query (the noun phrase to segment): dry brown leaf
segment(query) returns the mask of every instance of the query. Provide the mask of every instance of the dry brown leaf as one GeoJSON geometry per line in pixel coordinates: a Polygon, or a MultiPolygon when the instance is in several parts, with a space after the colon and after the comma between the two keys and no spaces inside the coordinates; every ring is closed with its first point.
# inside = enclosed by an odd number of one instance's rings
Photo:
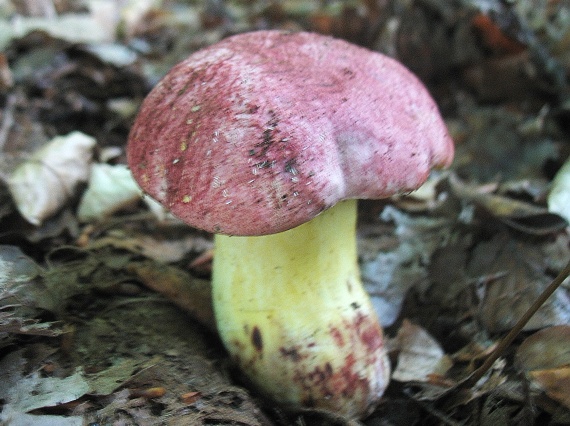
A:
{"type": "Polygon", "coordinates": [[[539,370],[531,371],[529,374],[533,381],[541,386],[548,396],[564,405],[566,408],[570,409],[570,367],[566,366],[566,367],[557,368],[545,370],[539,370]]]}
{"type": "MultiPolygon", "coordinates": [[[[487,242],[480,243],[475,249],[468,270],[469,275],[473,278],[480,277],[495,276],[493,280],[484,282],[480,290],[481,301],[479,311],[479,319],[489,332],[501,332],[510,329],[527,310],[546,286],[550,284],[551,278],[546,273],[546,262],[539,247],[534,244],[514,240],[505,235],[500,235],[487,242]]],[[[565,289],[559,289],[554,294],[531,319],[525,326],[525,330],[534,330],[553,325],[565,324],[570,322],[570,298],[565,289]]]]}
{"type": "Polygon", "coordinates": [[[539,331],[526,338],[518,348],[516,356],[518,365],[526,371],[549,369],[565,366],[570,366],[570,325],[560,325],[547,328],[539,331]]]}
{"type": "Polygon", "coordinates": [[[517,363],[523,370],[527,371],[531,381],[543,389],[548,396],[564,405],[565,407],[570,408],[570,325],[560,325],[541,330],[528,337],[519,347],[516,354],[517,363]]]}

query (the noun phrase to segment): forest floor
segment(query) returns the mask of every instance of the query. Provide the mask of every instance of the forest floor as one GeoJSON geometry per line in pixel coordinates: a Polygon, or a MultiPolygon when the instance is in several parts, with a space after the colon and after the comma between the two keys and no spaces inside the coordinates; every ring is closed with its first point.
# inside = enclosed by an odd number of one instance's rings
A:
{"type": "Polygon", "coordinates": [[[570,259],[570,167],[562,167],[570,153],[570,3],[564,0],[503,2],[498,0],[246,1],[0,0],[0,391],[0,424],[7,425],[397,425],[570,425],[570,288],[566,280],[483,377],[468,389],[457,386],[482,363],[570,259]],[[126,168],[125,148],[129,130],[142,99],[172,66],[193,52],[233,34],[260,29],[308,30],[331,35],[399,59],[425,83],[439,106],[456,145],[455,161],[449,170],[435,173],[419,192],[386,200],[361,202],[358,229],[359,259],[364,282],[384,326],[393,370],[391,382],[377,409],[368,418],[356,421],[313,409],[293,414],[242,384],[211,324],[209,279],[213,245],[211,235],[191,228],[141,200],[126,168]]]}

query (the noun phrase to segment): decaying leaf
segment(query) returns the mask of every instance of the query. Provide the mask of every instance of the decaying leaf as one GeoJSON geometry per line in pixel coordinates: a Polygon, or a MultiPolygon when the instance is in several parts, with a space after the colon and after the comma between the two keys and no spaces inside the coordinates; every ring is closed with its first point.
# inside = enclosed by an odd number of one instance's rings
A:
{"type": "Polygon", "coordinates": [[[450,231],[449,222],[444,218],[428,218],[424,217],[416,218],[391,206],[385,206],[380,218],[384,222],[391,222],[395,223],[394,238],[396,242],[389,247],[370,230],[370,239],[363,235],[360,242],[361,249],[366,246],[361,264],[361,272],[365,286],[371,297],[381,322],[385,326],[389,326],[396,320],[407,291],[414,286],[422,283],[427,276],[426,265],[429,265],[431,256],[435,250],[439,248],[442,242],[449,239],[450,231]]]}
{"type": "Polygon", "coordinates": [[[556,368],[567,365],[570,366],[570,325],[559,325],[550,327],[540,330],[525,339],[518,349],[516,355],[517,363],[523,370],[527,371],[556,368]]]}
{"type": "Polygon", "coordinates": [[[423,328],[410,322],[405,320],[399,330],[395,340],[393,349],[397,349],[399,352],[397,365],[392,374],[392,379],[402,382],[416,381],[423,382],[428,381],[430,375],[435,374],[443,375],[451,366],[452,362],[434,338],[429,335],[423,328]]]}
{"type": "Polygon", "coordinates": [[[28,283],[38,276],[43,271],[34,261],[23,253],[20,248],[14,246],[4,245],[0,245],[0,289],[7,291],[14,288],[19,285],[28,283]]]}
{"type": "MultiPolygon", "coordinates": [[[[465,125],[465,141],[457,146],[455,170],[462,176],[468,176],[472,182],[488,182],[497,180],[534,179],[543,177],[543,166],[548,159],[557,157],[556,146],[552,139],[523,135],[518,128],[523,118],[520,112],[503,106],[497,107],[492,107],[475,106],[467,101],[462,103],[460,110],[463,116],[465,125]]],[[[510,86],[503,81],[501,86],[510,86]]]]}
{"type": "Polygon", "coordinates": [[[0,361],[0,398],[5,402],[0,417],[1,424],[20,425],[84,425],[83,417],[65,417],[29,414],[35,410],[56,407],[63,404],[75,401],[86,395],[109,395],[133,377],[137,370],[143,370],[155,364],[156,360],[142,361],[138,359],[129,359],[119,360],[109,367],[96,373],[88,375],[79,369],[69,376],[61,378],[55,377],[42,377],[41,372],[35,371],[30,374],[25,373],[26,355],[24,350],[19,350],[11,353],[0,361]]]}
{"type": "Polygon", "coordinates": [[[567,366],[560,367],[551,369],[531,371],[529,374],[533,381],[541,386],[548,396],[564,405],[566,408],[570,409],[570,367],[567,366]]]}
{"type": "Polygon", "coordinates": [[[530,380],[544,390],[546,394],[570,409],[570,325],[561,325],[547,328],[539,331],[528,337],[519,347],[516,354],[517,364],[527,373],[530,380]]]}
{"type": "Polygon", "coordinates": [[[452,177],[450,181],[454,194],[463,200],[471,202],[491,215],[509,226],[522,232],[533,235],[548,235],[564,230],[568,224],[564,217],[548,210],[547,208],[523,201],[517,200],[509,197],[488,192],[477,186],[464,184],[457,179],[452,177]]]}
{"type": "Polygon", "coordinates": [[[73,194],[78,183],[86,181],[89,175],[89,167],[92,157],[92,150],[96,143],[95,139],[78,131],[74,131],[68,135],[55,137],[45,146],[33,154],[30,159],[18,166],[8,180],[8,186],[18,209],[26,220],[35,225],[39,225],[47,218],[59,210],[73,194]]]}
{"type": "MultiPolygon", "coordinates": [[[[504,235],[499,235],[490,241],[481,243],[476,247],[468,269],[471,278],[494,275],[494,279],[484,283],[480,289],[481,297],[479,319],[489,332],[501,332],[510,329],[526,311],[546,286],[550,283],[551,279],[546,273],[546,261],[537,245],[509,239],[504,235]]],[[[565,324],[570,321],[570,297],[564,288],[557,290],[525,326],[525,330],[534,330],[552,325],[565,324]]]]}
{"type": "Polygon", "coordinates": [[[409,212],[418,212],[434,210],[446,200],[448,194],[444,192],[440,193],[437,189],[438,185],[447,178],[447,173],[441,173],[433,172],[425,183],[423,184],[417,189],[409,193],[409,194],[393,196],[391,200],[397,207],[409,212]]]}
{"type": "Polygon", "coordinates": [[[43,284],[40,277],[43,271],[36,263],[22,252],[17,246],[0,245],[0,348],[10,341],[11,336],[20,334],[55,337],[62,334],[61,324],[57,322],[41,321],[37,318],[44,308],[49,310],[56,303],[43,284]]]}
{"type": "MultiPolygon", "coordinates": [[[[126,253],[121,254],[114,252],[102,250],[98,252],[83,251],[71,249],[67,251],[69,257],[66,262],[55,261],[46,271],[43,277],[46,288],[58,303],[55,309],[58,313],[66,307],[68,302],[71,298],[81,296],[85,297],[95,290],[112,293],[120,289],[122,284],[133,277],[123,269],[134,255],[126,253]]],[[[55,252],[51,255],[55,259],[59,253],[55,252]]]]}
{"type": "MultiPolygon", "coordinates": [[[[82,372],[78,370],[73,374],[64,378],[42,377],[37,370],[29,374],[24,373],[24,356],[25,348],[6,355],[0,362],[0,398],[6,402],[0,415],[0,421],[4,424],[39,424],[28,413],[34,410],[47,407],[54,407],[64,403],[76,400],[86,394],[89,390],[89,384],[84,380],[82,372]]],[[[75,422],[62,424],[82,425],[81,418],[77,418],[75,422]]],[[[41,415],[37,420],[42,422],[41,415]]],[[[51,424],[60,424],[59,421],[51,424]]]]}
{"type": "Polygon", "coordinates": [[[154,362],[150,361],[144,363],[137,359],[120,359],[113,363],[110,367],[92,374],[85,375],[85,379],[89,384],[89,393],[93,395],[108,395],[112,393],[132,377],[135,372],[148,367],[154,364],[154,362]]]}
{"type": "Polygon", "coordinates": [[[469,284],[465,272],[465,265],[467,261],[467,244],[458,242],[450,244],[435,251],[432,257],[429,269],[429,276],[431,284],[425,297],[434,302],[450,308],[461,306],[463,309],[470,304],[470,299],[462,296],[465,291],[469,291],[469,284]]]}
{"type": "Polygon", "coordinates": [[[76,416],[66,417],[58,415],[39,415],[29,414],[15,410],[10,404],[6,404],[3,408],[3,410],[0,416],[0,420],[6,421],[3,423],[12,426],[55,426],[53,425],[62,426],[83,426],[84,422],[82,416],[76,416]]]}

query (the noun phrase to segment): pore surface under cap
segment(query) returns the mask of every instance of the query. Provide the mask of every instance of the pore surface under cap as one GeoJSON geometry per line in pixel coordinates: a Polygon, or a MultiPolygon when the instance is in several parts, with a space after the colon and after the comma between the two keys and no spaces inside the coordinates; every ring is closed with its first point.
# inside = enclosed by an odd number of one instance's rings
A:
{"type": "Polygon", "coordinates": [[[402,65],[387,57],[330,37],[309,33],[290,33],[275,31],[260,31],[233,36],[195,53],[172,69],[145,99],[129,137],[128,160],[134,176],[145,191],[190,225],[212,232],[239,235],[254,235],[275,233],[300,225],[344,198],[381,198],[415,189],[424,181],[432,167],[449,165],[453,156],[453,146],[436,105],[423,85],[402,65]]]}

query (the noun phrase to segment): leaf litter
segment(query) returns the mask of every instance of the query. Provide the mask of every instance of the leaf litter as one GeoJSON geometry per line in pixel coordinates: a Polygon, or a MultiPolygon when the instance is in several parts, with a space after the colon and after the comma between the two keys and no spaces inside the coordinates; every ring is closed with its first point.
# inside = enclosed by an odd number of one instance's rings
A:
{"type": "Polygon", "coordinates": [[[570,259],[566,174],[569,145],[570,8],[566,2],[433,1],[385,2],[148,1],[119,3],[109,0],[83,1],[0,2],[0,178],[0,365],[0,416],[6,424],[229,424],[252,425],[355,424],[326,412],[288,413],[249,390],[231,366],[211,326],[209,283],[211,236],[185,227],[161,209],[151,210],[140,198],[125,169],[124,145],[132,119],[142,98],[171,66],[199,48],[234,33],[261,28],[304,29],[328,33],[395,56],[413,70],[434,93],[456,143],[457,156],[451,172],[436,175],[418,192],[390,200],[361,202],[359,224],[359,252],[362,274],[392,343],[393,381],[377,410],[361,424],[457,424],[490,425],[570,423],[567,340],[569,317],[569,288],[566,280],[528,323],[524,332],[472,387],[459,386],[491,355],[505,334],[570,259]],[[90,140],[88,149],[45,155],[52,141],[81,134],[90,140]],[[34,175],[33,196],[13,177],[34,175]],[[56,165],[67,156],[78,168],[69,168],[56,165]]]}

